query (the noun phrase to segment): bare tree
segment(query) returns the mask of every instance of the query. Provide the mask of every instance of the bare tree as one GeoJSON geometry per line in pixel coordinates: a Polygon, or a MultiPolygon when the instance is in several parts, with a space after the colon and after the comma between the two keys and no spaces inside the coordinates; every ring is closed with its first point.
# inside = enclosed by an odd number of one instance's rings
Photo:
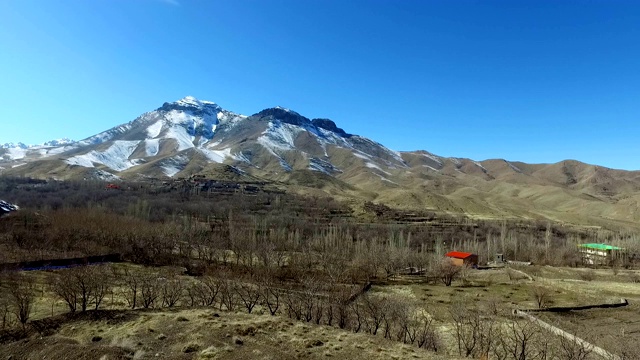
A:
{"type": "Polygon", "coordinates": [[[1,329],[5,329],[13,326],[13,315],[12,317],[13,310],[11,307],[9,299],[3,296],[2,295],[6,294],[3,290],[3,293],[0,297],[0,313],[1,329]]]}
{"type": "Polygon", "coordinates": [[[220,292],[221,296],[220,309],[224,305],[227,310],[232,311],[235,309],[237,302],[237,295],[236,284],[232,281],[228,279],[223,279],[221,285],[220,292]]]}
{"type": "Polygon", "coordinates": [[[545,360],[549,354],[548,346],[549,342],[543,337],[540,327],[536,324],[530,321],[524,320],[512,321],[502,326],[499,333],[496,337],[497,343],[494,352],[494,357],[499,360],[545,360]]]}
{"type": "Polygon", "coordinates": [[[399,299],[395,301],[387,318],[394,319],[393,325],[396,325],[392,328],[388,328],[384,330],[391,332],[389,333],[394,336],[396,341],[399,341],[404,343],[408,343],[410,339],[408,332],[411,325],[412,316],[411,311],[412,310],[408,303],[399,299]]]}
{"type": "Polygon", "coordinates": [[[173,307],[183,298],[184,285],[183,281],[178,277],[172,278],[163,278],[160,282],[160,293],[162,305],[166,307],[173,307]]]}
{"type": "Polygon", "coordinates": [[[352,287],[340,287],[332,296],[331,302],[333,317],[337,321],[337,326],[341,329],[346,329],[350,325],[351,319],[351,312],[349,306],[349,301],[352,296],[352,287]]]}
{"type": "Polygon", "coordinates": [[[92,288],[90,292],[89,300],[94,306],[94,310],[98,310],[104,299],[106,295],[107,295],[111,292],[113,284],[112,280],[110,276],[111,272],[107,271],[104,271],[104,266],[94,266],[89,269],[89,273],[92,278],[90,285],[92,288]]]}
{"type": "Polygon", "coordinates": [[[545,287],[539,286],[535,286],[531,288],[530,292],[539,309],[541,309],[547,307],[550,301],[550,292],[545,287]]]}
{"type": "Polygon", "coordinates": [[[185,288],[189,298],[191,306],[199,305],[206,306],[210,306],[214,305],[220,291],[222,285],[220,280],[210,276],[204,276],[199,281],[195,281],[185,288]]]}
{"type": "Polygon", "coordinates": [[[366,312],[360,301],[356,300],[349,304],[349,308],[353,318],[353,330],[356,334],[361,330],[362,326],[366,324],[366,312]]]}
{"type": "MultiPolygon", "coordinates": [[[[588,360],[593,350],[593,347],[586,342],[582,342],[562,336],[559,336],[559,348],[558,346],[559,353],[559,358],[563,360],[588,360]]],[[[584,339],[586,337],[582,336],[580,337],[584,339]]]]}
{"type": "Polygon", "coordinates": [[[311,322],[314,318],[315,313],[315,309],[320,303],[318,300],[318,294],[321,287],[319,281],[315,278],[310,276],[306,276],[302,278],[303,289],[298,294],[298,298],[301,304],[302,310],[303,319],[308,322],[311,322]]]}
{"type": "Polygon", "coordinates": [[[461,304],[456,304],[451,309],[450,313],[453,321],[459,354],[466,357],[471,357],[488,356],[493,344],[493,340],[496,330],[494,319],[490,316],[483,316],[482,312],[476,308],[470,308],[461,304]]]}
{"type": "Polygon", "coordinates": [[[452,282],[456,279],[461,270],[461,267],[456,265],[449,259],[445,259],[438,263],[433,270],[434,272],[434,276],[437,276],[440,280],[445,286],[451,286],[452,282]]]}
{"type": "Polygon", "coordinates": [[[79,298],[79,294],[73,277],[69,276],[65,273],[58,273],[52,281],[51,287],[52,292],[66,303],[71,313],[75,313],[77,309],[79,298]]]}
{"type": "Polygon", "coordinates": [[[8,291],[9,290],[11,304],[14,314],[23,327],[25,326],[31,315],[32,308],[35,301],[35,289],[33,280],[25,275],[19,275],[11,278],[8,291]]]}
{"type": "Polygon", "coordinates": [[[301,299],[299,293],[291,291],[289,291],[284,294],[283,300],[287,313],[288,317],[294,319],[299,320],[303,320],[303,312],[304,312],[301,299]]]}
{"type": "Polygon", "coordinates": [[[261,297],[260,291],[258,289],[255,285],[243,282],[236,285],[235,290],[239,297],[241,301],[249,313],[251,313],[253,309],[258,303],[261,297]]]}
{"type": "Polygon", "coordinates": [[[142,303],[143,308],[147,309],[155,306],[156,302],[160,296],[161,290],[157,274],[147,273],[140,276],[140,299],[142,303]]]}
{"type": "Polygon", "coordinates": [[[383,323],[386,315],[389,310],[390,305],[388,297],[378,296],[372,296],[366,293],[361,296],[361,300],[367,316],[369,320],[367,323],[367,331],[375,336],[383,323]]]}
{"type": "Polygon", "coordinates": [[[51,284],[52,291],[67,304],[71,312],[75,312],[79,307],[82,312],[86,311],[93,303],[94,309],[98,309],[106,295],[111,290],[110,272],[104,271],[104,267],[100,266],[83,266],[60,271],[51,284]]]}
{"type": "Polygon", "coordinates": [[[327,305],[327,302],[324,297],[318,296],[315,297],[314,305],[314,309],[313,314],[314,322],[318,325],[321,323],[323,318],[324,318],[326,305],[327,305]]]}
{"type": "Polygon", "coordinates": [[[269,311],[272,316],[276,315],[280,307],[281,303],[282,291],[276,287],[278,285],[274,280],[273,274],[269,272],[263,276],[258,279],[258,290],[260,293],[263,303],[267,307],[269,311]]]}
{"type": "Polygon", "coordinates": [[[433,319],[422,311],[415,320],[414,325],[416,329],[416,345],[421,348],[423,348],[437,352],[440,346],[440,339],[437,333],[433,324],[433,319]]]}
{"type": "Polygon", "coordinates": [[[140,274],[134,272],[127,267],[126,267],[121,271],[114,270],[115,275],[122,288],[121,293],[124,297],[128,305],[131,309],[135,309],[138,304],[138,298],[140,290],[141,281],[140,274]]]}

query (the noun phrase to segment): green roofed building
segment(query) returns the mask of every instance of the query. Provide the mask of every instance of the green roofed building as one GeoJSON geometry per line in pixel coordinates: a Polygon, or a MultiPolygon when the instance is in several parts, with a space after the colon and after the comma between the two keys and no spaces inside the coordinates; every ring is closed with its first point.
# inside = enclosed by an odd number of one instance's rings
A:
{"type": "Polygon", "coordinates": [[[583,263],[589,265],[612,265],[615,260],[623,257],[625,253],[624,249],[622,248],[606,244],[592,243],[586,244],[579,244],[578,248],[582,256],[583,263]]]}

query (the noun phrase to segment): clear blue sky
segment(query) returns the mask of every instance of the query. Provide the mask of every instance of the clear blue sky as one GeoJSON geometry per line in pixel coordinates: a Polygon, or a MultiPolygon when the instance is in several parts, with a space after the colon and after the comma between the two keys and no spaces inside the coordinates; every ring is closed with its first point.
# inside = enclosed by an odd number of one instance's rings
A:
{"type": "Polygon", "coordinates": [[[573,159],[616,168],[640,169],[640,1],[603,0],[547,1],[309,0],[0,0],[0,143],[15,141],[37,143],[66,136],[77,140],[131,120],[142,113],[188,95],[216,102],[227,109],[248,115],[276,104],[290,108],[308,117],[329,117],[349,132],[369,137],[395,150],[424,149],[440,155],[478,159],[499,158],[537,163],[573,159]]]}

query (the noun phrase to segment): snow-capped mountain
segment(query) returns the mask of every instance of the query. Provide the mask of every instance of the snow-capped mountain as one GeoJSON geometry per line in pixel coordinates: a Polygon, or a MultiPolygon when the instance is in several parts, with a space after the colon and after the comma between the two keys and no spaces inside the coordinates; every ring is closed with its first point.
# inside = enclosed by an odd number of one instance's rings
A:
{"type": "Polygon", "coordinates": [[[76,142],[67,138],[63,138],[44,142],[43,144],[31,145],[27,145],[21,142],[15,143],[7,143],[0,145],[0,161],[5,160],[37,159],[38,158],[54,155],[70,149],[76,142]]]}
{"type": "MultiPolygon", "coordinates": [[[[198,100],[189,96],[175,102],[165,103],[157,109],[144,114],[132,121],[79,141],[56,141],[33,147],[7,147],[4,156],[6,160],[26,160],[28,151],[37,149],[41,157],[55,155],[55,160],[61,160],[69,170],[79,168],[99,170],[93,173],[103,177],[147,175],[171,177],[190,174],[201,170],[211,163],[226,164],[236,167],[242,171],[252,171],[275,176],[282,173],[306,169],[334,175],[343,173],[354,165],[359,165],[384,178],[383,168],[399,169],[408,167],[399,153],[388,149],[380,144],[360,136],[348,134],[329,119],[309,119],[291,110],[280,107],[269,108],[250,116],[240,115],[224,109],[212,102],[198,100]],[[352,164],[344,164],[344,153],[353,154],[352,164]]],[[[64,169],[58,167],[49,172],[57,174],[64,169]]]]}
{"type": "Polygon", "coordinates": [[[183,177],[198,174],[215,177],[222,173],[277,181],[295,191],[378,201],[394,206],[426,208],[449,212],[467,212],[493,216],[552,217],[565,218],[575,210],[589,218],[640,221],[640,173],[617,170],[570,161],[553,164],[528,164],[497,159],[480,161],[439,156],[425,151],[397,152],[367,138],[346,132],[329,119],[310,119],[292,110],[281,107],[268,108],[249,116],[227,110],[212,102],[186,97],[143,114],[134,120],[76,142],[66,139],[56,140],[40,145],[6,144],[0,148],[0,174],[65,179],[71,178],[132,179],[183,177]]]}

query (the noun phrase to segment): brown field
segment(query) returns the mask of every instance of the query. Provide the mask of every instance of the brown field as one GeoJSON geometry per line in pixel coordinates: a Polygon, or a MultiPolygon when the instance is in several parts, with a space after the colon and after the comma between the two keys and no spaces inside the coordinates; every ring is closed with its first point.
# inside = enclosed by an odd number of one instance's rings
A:
{"type": "MultiPolygon", "coordinates": [[[[625,297],[631,305],[622,308],[573,311],[562,313],[539,312],[533,314],[541,319],[613,352],[618,352],[622,343],[632,347],[640,343],[640,285],[631,282],[631,271],[621,271],[615,276],[611,269],[592,270],[571,268],[531,267],[517,269],[469,270],[450,287],[437,283],[429,283],[421,276],[398,276],[376,283],[368,293],[372,296],[390,296],[418,305],[433,318],[442,345],[437,353],[375,336],[289,319],[283,314],[273,317],[259,305],[250,315],[240,307],[232,311],[220,310],[221,306],[191,308],[182,304],[174,308],[124,310],[126,304],[116,288],[105,299],[101,311],[66,315],[66,305],[51,294],[46,286],[53,272],[31,272],[26,275],[36,279],[39,296],[33,311],[32,321],[47,319],[52,325],[45,335],[33,331],[27,339],[5,342],[0,348],[0,358],[25,359],[81,359],[148,359],[155,358],[178,359],[265,359],[324,358],[355,359],[458,358],[458,354],[451,316],[453,309],[474,308],[492,309],[498,322],[512,321],[512,309],[535,309],[536,304],[531,293],[533,286],[548,289],[549,306],[573,306],[615,302],[625,297]],[[592,281],[581,280],[581,272],[592,271],[596,276],[592,281]],[[533,281],[523,275],[518,270],[531,274],[533,281]]],[[[139,268],[135,265],[119,264],[113,266],[139,268]]]]}

